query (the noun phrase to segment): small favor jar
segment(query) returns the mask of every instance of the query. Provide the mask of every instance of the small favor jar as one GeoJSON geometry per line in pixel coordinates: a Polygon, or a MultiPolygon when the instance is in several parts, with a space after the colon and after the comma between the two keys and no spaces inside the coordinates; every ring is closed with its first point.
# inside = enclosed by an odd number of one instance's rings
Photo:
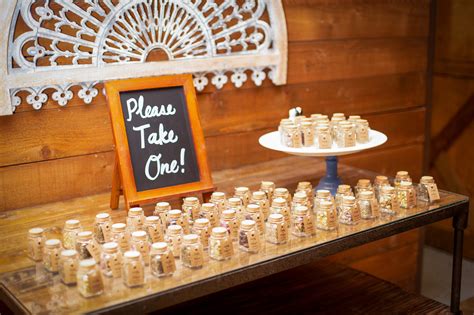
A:
{"type": "Polygon", "coordinates": [[[209,240],[211,229],[210,223],[208,219],[204,218],[200,218],[196,220],[195,220],[194,224],[192,228],[192,233],[198,235],[200,239],[203,249],[207,249],[208,247],[209,240]]]}
{"type": "Polygon", "coordinates": [[[353,196],[353,192],[352,191],[351,186],[342,184],[338,186],[337,191],[335,197],[335,202],[337,213],[340,213],[342,207],[343,201],[343,197],[346,196],[353,196]]]}
{"type": "Polygon", "coordinates": [[[110,242],[111,240],[111,229],[112,221],[110,215],[107,213],[100,213],[96,215],[94,226],[94,236],[97,242],[97,243],[102,244],[106,242],[110,242]]]}
{"type": "Polygon", "coordinates": [[[244,211],[244,207],[241,199],[236,197],[231,197],[233,198],[229,198],[227,202],[227,209],[231,209],[235,210],[236,214],[237,217],[240,218],[243,216],[244,211]]]}
{"type": "Polygon", "coordinates": [[[302,122],[301,127],[302,139],[302,143],[303,147],[310,147],[314,145],[315,139],[313,124],[310,122],[305,122],[302,122]]]}
{"type": "Polygon", "coordinates": [[[150,269],[152,274],[157,277],[162,277],[171,276],[176,270],[175,259],[173,254],[169,248],[166,242],[160,242],[152,244],[151,254],[150,269]]]}
{"type": "Polygon", "coordinates": [[[320,125],[316,127],[316,134],[317,132],[316,141],[316,146],[320,149],[331,149],[332,145],[333,139],[331,132],[331,131],[328,125],[320,125]]]}
{"type": "Polygon", "coordinates": [[[439,192],[436,184],[433,177],[431,176],[423,176],[420,180],[420,182],[418,186],[418,199],[424,202],[433,202],[439,200],[440,198],[439,192]]]}
{"type": "Polygon", "coordinates": [[[408,172],[406,171],[398,171],[395,178],[394,183],[395,188],[397,188],[400,184],[403,181],[412,182],[412,180],[408,172]]]}
{"type": "Polygon", "coordinates": [[[59,272],[61,281],[66,285],[75,285],[77,281],[78,259],[77,250],[68,249],[61,252],[59,267],[59,272]]]}
{"type": "Polygon", "coordinates": [[[82,260],[92,258],[99,262],[100,256],[100,250],[99,246],[93,238],[93,233],[90,231],[82,231],[77,234],[76,245],[76,251],[78,252],[79,260],[82,260]]]}
{"type": "Polygon", "coordinates": [[[47,240],[46,240],[43,252],[43,263],[46,270],[53,273],[57,273],[59,270],[59,263],[60,257],[59,257],[61,249],[61,244],[60,240],[56,239],[49,239],[47,240]]]}
{"type": "Polygon", "coordinates": [[[256,191],[252,193],[252,197],[250,201],[250,203],[259,205],[264,220],[266,220],[269,214],[269,202],[264,191],[256,191]]]}
{"type": "Polygon", "coordinates": [[[382,213],[390,214],[391,215],[395,215],[399,210],[399,208],[396,195],[396,191],[394,187],[388,185],[382,187],[378,198],[380,211],[382,213]]]}
{"type": "Polygon", "coordinates": [[[313,218],[310,211],[309,211],[308,207],[304,206],[297,206],[294,211],[293,215],[292,226],[292,234],[298,237],[309,237],[315,235],[315,230],[313,222],[313,218]]]}
{"type": "Polygon", "coordinates": [[[128,287],[136,287],[144,285],[145,281],[145,271],[144,273],[145,266],[142,258],[140,252],[136,251],[128,251],[124,253],[124,259],[123,263],[122,276],[124,284],[128,287]]]}
{"type": "Polygon", "coordinates": [[[158,216],[160,218],[162,226],[165,226],[166,224],[166,216],[168,211],[171,210],[171,207],[169,203],[167,202],[158,202],[155,207],[155,209],[153,213],[154,216],[158,216]]]}
{"type": "Polygon", "coordinates": [[[266,241],[273,244],[285,244],[288,240],[288,228],[283,215],[278,213],[273,213],[269,215],[268,220],[266,224],[266,241]]]}
{"type": "Polygon", "coordinates": [[[302,135],[300,130],[297,125],[292,124],[294,125],[286,125],[285,128],[285,136],[286,134],[285,142],[286,146],[295,148],[299,148],[302,147],[302,135]]]}
{"type": "Polygon", "coordinates": [[[360,215],[362,219],[372,219],[378,217],[379,213],[379,206],[377,200],[376,200],[373,192],[371,191],[361,191],[359,194],[359,199],[357,200],[358,208],[359,206],[360,215]]]}
{"type": "Polygon", "coordinates": [[[287,137],[285,127],[288,125],[292,125],[293,123],[294,122],[290,119],[286,118],[282,119],[281,120],[278,129],[280,136],[280,140],[281,144],[285,144],[286,139],[287,137]]]}
{"type": "Polygon", "coordinates": [[[126,228],[126,224],[122,223],[116,223],[112,225],[112,241],[117,243],[121,252],[123,253],[129,250],[130,248],[130,242],[129,233],[128,233],[126,228]]]}
{"type": "Polygon", "coordinates": [[[402,181],[396,189],[397,193],[397,197],[398,203],[400,208],[405,209],[410,209],[416,207],[416,192],[411,182],[407,181],[402,181]]]}
{"type": "Polygon", "coordinates": [[[271,201],[273,198],[273,194],[275,189],[275,185],[274,182],[268,181],[262,181],[260,187],[260,191],[261,191],[265,192],[267,201],[271,201]]]}
{"type": "Polygon", "coordinates": [[[122,255],[120,251],[117,243],[113,242],[109,242],[102,245],[102,250],[100,264],[101,269],[103,274],[108,277],[119,278],[121,277],[122,265],[122,255]]]}
{"type": "Polygon", "coordinates": [[[360,211],[357,204],[356,205],[356,200],[354,196],[344,196],[343,198],[343,202],[341,210],[339,213],[339,223],[349,225],[356,225],[360,220],[360,211]]]}
{"type": "Polygon", "coordinates": [[[350,122],[347,122],[343,121],[338,124],[338,126],[337,143],[338,147],[351,147],[356,145],[356,134],[355,130],[350,122]]]}
{"type": "Polygon", "coordinates": [[[182,211],[177,209],[173,209],[173,210],[168,211],[167,218],[167,228],[171,225],[180,225],[185,233],[189,233],[190,229],[189,225],[189,221],[183,216],[182,211]]]}
{"type": "Polygon", "coordinates": [[[202,268],[204,262],[202,245],[199,239],[199,236],[195,234],[188,234],[183,236],[183,241],[181,247],[181,254],[180,256],[183,266],[193,269],[197,269],[202,268]]]}
{"type": "Polygon", "coordinates": [[[370,130],[368,121],[364,119],[359,119],[357,120],[356,121],[356,129],[355,127],[356,133],[356,138],[357,142],[363,144],[369,142],[369,130],[370,130]]]}
{"type": "Polygon", "coordinates": [[[236,187],[234,190],[234,196],[240,198],[242,201],[243,206],[246,207],[250,201],[251,195],[250,191],[248,187],[236,187]]]}
{"type": "Polygon", "coordinates": [[[273,199],[280,197],[281,198],[285,199],[287,206],[290,207],[291,205],[292,198],[287,188],[280,187],[275,189],[273,195],[273,199]]]}
{"type": "Polygon", "coordinates": [[[316,191],[316,196],[314,200],[314,203],[313,212],[316,214],[322,201],[327,201],[332,202],[333,200],[332,196],[329,190],[328,190],[321,189],[316,191]]]}
{"type": "Polygon", "coordinates": [[[221,217],[220,222],[220,226],[226,228],[227,231],[232,240],[237,240],[239,221],[237,218],[236,213],[234,209],[228,209],[223,211],[221,217]]]}
{"type": "Polygon", "coordinates": [[[291,215],[290,210],[287,204],[286,200],[280,197],[276,197],[278,198],[273,199],[272,205],[270,208],[270,213],[273,214],[280,214],[282,215],[288,229],[290,227],[291,215]]]}
{"type": "Polygon", "coordinates": [[[390,184],[388,178],[385,176],[377,175],[374,181],[374,185],[373,187],[376,199],[379,199],[379,196],[383,186],[390,186],[390,184]]]}
{"type": "Polygon", "coordinates": [[[79,262],[79,266],[77,274],[77,280],[78,290],[81,295],[86,298],[97,296],[103,293],[104,287],[100,272],[95,260],[93,259],[87,259],[79,262]]]}
{"type": "Polygon", "coordinates": [[[303,206],[310,207],[310,205],[306,193],[302,191],[301,191],[294,193],[293,199],[291,205],[291,212],[293,213],[298,206],[303,206]]]}
{"type": "Polygon", "coordinates": [[[145,218],[145,222],[144,227],[147,234],[148,238],[150,244],[163,241],[164,240],[163,229],[160,221],[161,221],[159,217],[157,216],[150,216],[145,218]]]}
{"type": "Polygon", "coordinates": [[[326,200],[321,200],[318,207],[316,211],[316,228],[319,229],[329,231],[336,229],[337,225],[337,214],[336,210],[332,201],[326,200]]]}
{"type": "Polygon", "coordinates": [[[45,240],[44,233],[44,229],[40,228],[33,228],[28,231],[28,257],[34,261],[41,261],[43,257],[44,242],[45,240]]]}
{"type": "Polygon", "coordinates": [[[220,215],[225,208],[226,206],[226,194],[223,192],[213,192],[210,199],[210,202],[215,204],[217,207],[219,214],[220,215]]]}
{"type": "Polygon", "coordinates": [[[256,204],[249,204],[246,209],[245,218],[247,220],[252,220],[256,222],[257,228],[260,234],[263,235],[265,231],[265,223],[263,214],[262,214],[260,206],[256,204]]]}
{"type": "Polygon", "coordinates": [[[361,191],[373,191],[373,188],[371,183],[369,179],[359,179],[355,188],[355,196],[358,197],[361,191]]]}
{"type": "Polygon", "coordinates": [[[233,247],[232,240],[224,227],[217,227],[212,229],[211,236],[209,240],[209,255],[211,259],[218,260],[227,260],[231,258],[233,254],[233,247]]]}
{"type": "Polygon", "coordinates": [[[165,240],[169,245],[174,256],[174,257],[179,258],[180,254],[180,250],[182,241],[183,231],[182,227],[179,225],[170,225],[167,229],[165,240]]]}
{"type": "Polygon", "coordinates": [[[211,227],[215,227],[219,225],[219,213],[217,207],[214,203],[203,203],[201,207],[200,218],[204,218],[208,219],[211,226],[211,227]]]}
{"type": "Polygon", "coordinates": [[[143,226],[145,218],[143,210],[141,207],[133,207],[129,209],[126,223],[130,233],[135,232],[133,231],[143,230],[143,226]]]}
{"type": "Polygon", "coordinates": [[[189,220],[191,225],[198,217],[199,219],[200,207],[200,203],[198,198],[196,197],[187,197],[183,199],[183,201],[182,210],[185,214],[189,220]]]}
{"type": "Polygon", "coordinates": [[[147,235],[145,231],[136,231],[132,233],[131,238],[131,242],[130,247],[132,251],[136,251],[140,252],[143,262],[147,265],[149,264],[150,256],[150,247],[151,245],[148,239],[147,235]]]}
{"type": "Polygon", "coordinates": [[[243,220],[240,225],[239,232],[239,246],[240,250],[245,251],[251,253],[257,253],[260,249],[260,234],[257,228],[255,221],[251,220],[243,220]]]}
{"type": "Polygon", "coordinates": [[[80,222],[81,221],[73,219],[71,220],[67,220],[65,223],[63,231],[63,247],[66,249],[74,249],[76,243],[77,233],[81,231],[81,227],[80,222]]]}
{"type": "Polygon", "coordinates": [[[308,208],[312,209],[312,208],[314,205],[314,195],[313,188],[311,183],[307,181],[303,181],[305,182],[299,182],[296,189],[296,192],[303,192],[306,194],[308,203],[308,208]]]}

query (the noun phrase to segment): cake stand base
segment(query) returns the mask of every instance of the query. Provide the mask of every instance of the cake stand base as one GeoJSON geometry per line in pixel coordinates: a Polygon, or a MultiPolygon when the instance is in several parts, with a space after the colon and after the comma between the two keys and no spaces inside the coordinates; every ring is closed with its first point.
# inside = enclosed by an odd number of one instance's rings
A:
{"type": "Polygon", "coordinates": [[[315,189],[315,191],[321,189],[329,190],[333,196],[334,194],[335,196],[338,186],[342,183],[340,178],[338,176],[338,160],[337,156],[326,156],[326,174],[319,182],[319,183],[315,189]]]}

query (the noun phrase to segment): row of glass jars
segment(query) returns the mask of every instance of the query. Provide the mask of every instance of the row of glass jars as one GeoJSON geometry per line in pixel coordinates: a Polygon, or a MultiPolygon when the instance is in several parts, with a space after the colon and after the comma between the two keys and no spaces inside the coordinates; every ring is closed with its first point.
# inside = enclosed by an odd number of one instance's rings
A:
{"type": "Polygon", "coordinates": [[[282,119],[279,126],[280,140],[283,145],[290,147],[310,147],[315,146],[321,149],[327,149],[331,148],[334,142],[339,147],[349,147],[354,146],[358,143],[367,143],[369,140],[369,132],[370,128],[367,120],[361,118],[357,115],[350,116],[347,120],[343,113],[334,113],[330,121],[327,115],[317,114],[313,114],[309,117],[302,116],[298,116],[293,119],[282,119]]]}

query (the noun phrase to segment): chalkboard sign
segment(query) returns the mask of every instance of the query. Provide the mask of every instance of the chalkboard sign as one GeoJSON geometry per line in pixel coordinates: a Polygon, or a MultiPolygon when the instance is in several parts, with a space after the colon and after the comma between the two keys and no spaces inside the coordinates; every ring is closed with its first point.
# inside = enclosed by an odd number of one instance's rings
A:
{"type": "Polygon", "coordinates": [[[180,75],[152,78],[114,81],[105,83],[110,108],[113,130],[117,153],[120,181],[123,188],[127,206],[140,204],[186,194],[207,191],[213,187],[207,161],[203,135],[199,120],[194,89],[191,75],[180,75]]]}

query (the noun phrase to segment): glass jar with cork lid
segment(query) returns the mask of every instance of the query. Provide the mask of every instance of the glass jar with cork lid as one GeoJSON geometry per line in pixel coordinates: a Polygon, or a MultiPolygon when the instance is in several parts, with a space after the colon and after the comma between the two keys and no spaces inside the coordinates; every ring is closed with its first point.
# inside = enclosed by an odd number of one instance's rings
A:
{"type": "Polygon", "coordinates": [[[143,226],[145,218],[145,216],[142,208],[140,207],[133,207],[129,209],[127,218],[126,223],[130,233],[135,232],[133,231],[143,230],[143,226]]]}
{"type": "Polygon", "coordinates": [[[214,203],[217,207],[220,216],[221,212],[226,209],[226,194],[223,192],[213,192],[211,195],[210,202],[214,203]]]}
{"type": "Polygon", "coordinates": [[[292,226],[291,233],[298,237],[310,237],[314,235],[315,231],[312,214],[306,206],[297,206],[293,213],[292,226]]]}
{"type": "Polygon", "coordinates": [[[154,216],[158,216],[160,219],[161,223],[163,227],[166,225],[166,216],[168,211],[171,210],[171,205],[167,202],[159,202],[157,203],[156,204],[155,209],[153,213],[154,216]]]}
{"type": "Polygon", "coordinates": [[[158,242],[162,242],[164,239],[164,234],[163,229],[160,218],[157,216],[149,216],[145,218],[145,220],[144,229],[147,234],[148,238],[150,244],[158,242]]]}
{"type": "Polygon", "coordinates": [[[100,213],[96,215],[94,226],[94,236],[98,244],[103,244],[106,242],[110,242],[111,240],[111,229],[112,221],[110,215],[107,213],[100,213]]]}
{"type": "Polygon", "coordinates": [[[228,209],[223,211],[221,217],[220,222],[220,226],[226,228],[226,229],[232,240],[237,240],[238,229],[239,225],[239,221],[237,217],[236,213],[234,209],[228,209]]]}
{"type": "Polygon", "coordinates": [[[270,203],[273,198],[273,194],[275,189],[275,185],[274,182],[270,181],[262,181],[260,187],[260,191],[261,191],[265,192],[266,196],[266,198],[270,203]]]}
{"type": "Polygon", "coordinates": [[[247,206],[245,215],[245,219],[250,220],[252,220],[256,222],[257,228],[260,234],[263,235],[265,231],[265,223],[263,214],[262,214],[260,206],[252,203],[247,206]]]}
{"type": "Polygon", "coordinates": [[[59,239],[50,239],[46,240],[44,244],[45,244],[43,251],[43,264],[46,270],[53,273],[57,273],[59,270],[59,264],[61,248],[61,243],[59,239]]]}
{"type": "Polygon", "coordinates": [[[145,231],[136,231],[132,233],[131,238],[131,242],[130,247],[132,251],[136,251],[140,252],[143,262],[147,265],[149,264],[150,254],[150,248],[151,244],[148,239],[147,235],[145,231]]]}
{"type": "Polygon", "coordinates": [[[360,211],[360,215],[362,219],[373,219],[379,216],[379,206],[377,201],[375,198],[373,191],[367,190],[369,191],[362,191],[359,193],[359,197],[357,201],[358,206],[360,211]]]}
{"type": "Polygon", "coordinates": [[[245,208],[247,206],[250,200],[251,196],[250,189],[247,187],[242,186],[240,187],[236,187],[234,190],[234,196],[239,198],[242,200],[242,204],[245,208]]]}
{"type": "Polygon", "coordinates": [[[226,229],[223,227],[217,227],[212,229],[211,236],[209,240],[209,255],[211,259],[218,260],[226,260],[230,259],[233,255],[233,247],[232,240],[226,229]]]}
{"type": "Polygon", "coordinates": [[[256,222],[252,220],[243,220],[240,225],[239,230],[239,246],[240,250],[251,253],[258,253],[260,249],[261,245],[260,234],[256,225],[256,222]]]}
{"type": "Polygon", "coordinates": [[[75,248],[78,253],[79,259],[82,260],[93,258],[98,262],[100,258],[100,250],[99,246],[93,238],[93,233],[90,231],[82,231],[77,234],[76,244],[76,248],[75,248]]]}
{"type": "Polygon", "coordinates": [[[332,200],[325,199],[320,201],[318,207],[316,211],[316,228],[322,230],[331,231],[337,229],[337,213],[334,204],[332,200]]]}
{"type": "Polygon", "coordinates": [[[251,204],[256,204],[260,206],[261,212],[263,216],[263,219],[266,220],[269,214],[269,202],[264,191],[256,191],[252,193],[252,197],[250,201],[251,204]]]}
{"type": "Polygon", "coordinates": [[[179,225],[170,225],[167,229],[166,235],[165,236],[165,240],[169,245],[174,256],[174,257],[179,258],[181,245],[182,244],[183,230],[181,226],[179,225]]]}
{"type": "Polygon", "coordinates": [[[266,241],[273,244],[285,244],[288,240],[288,227],[283,215],[279,213],[271,213],[266,224],[266,241]]]}
{"type": "Polygon", "coordinates": [[[109,242],[102,245],[102,250],[100,262],[100,267],[103,273],[107,277],[120,278],[122,270],[122,254],[119,249],[118,244],[114,242],[109,242]]]}
{"type": "Polygon", "coordinates": [[[380,175],[379,175],[375,177],[374,182],[373,188],[376,199],[379,199],[379,196],[383,186],[390,186],[390,184],[388,178],[388,177],[380,175]]]}
{"type": "Polygon", "coordinates": [[[157,277],[162,277],[171,276],[176,270],[175,258],[168,245],[166,242],[160,242],[152,244],[151,254],[150,269],[152,274],[157,277]]]}
{"type": "Polygon", "coordinates": [[[211,226],[209,220],[206,218],[197,218],[199,219],[195,220],[194,224],[191,230],[193,234],[195,234],[199,236],[203,249],[207,249],[209,244],[209,239],[211,231],[211,226]]]}
{"type": "Polygon", "coordinates": [[[191,226],[193,223],[199,216],[201,206],[198,198],[196,197],[187,197],[183,199],[182,211],[188,219],[191,226]]]}
{"type": "Polygon", "coordinates": [[[117,243],[121,252],[123,253],[129,250],[130,248],[130,236],[126,228],[126,224],[122,223],[116,223],[112,225],[112,241],[117,243]]]}
{"type": "Polygon", "coordinates": [[[344,196],[341,210],[338,215],[339,215],[339,223],[349,225],[357,225],[360,220],[360,211],[358,206],[356,202],[356,198],[353,196],[344,196]]]}
{"type": "Polygon", "coordinates": [[[410,181],[401,181],[399,185],[396,189],[399,208],[404,209],[410,209],[416,207],[416,193],[415,189],[410,181]]]}
{"type": "Polygon", "coordinates": [[[211,227],[215,227],[219,225],[219,214],[217,206],[213,203],[203,203],[201,207],[200,217],[208,219],[211,226],[211,227]]]}
{"type": "Polygon", "coordinates": [[[36,227],[38,228],[33,228],[28,231],[28,257],[34,261],[41,261],[43,257],[43,251],[44,247],[45,237],[44,229],[42,228],[36,227]]]}
{"type": "Polygon", "coordinates": [[[290,210],[285,199],[280,197],[278,197],[273,199],[272,205],[270,208],[270,214],[281,214],[288,228],[290,227],[291,217],[291,216],[290,210]]]}
{"type": "Polygon", "coordinates": [[[335,204],[337,213],[340,213],[342,207],[343,201],[343,197],[346,196],[351,196],[355,195],[353,194],[351,186],[343,184],[342,184],[338,186],[337,191],[335,197],[335,204]]]}
{"type": "Polygon", "coordinates": [[[188,234],[183,236],[182,241],[180,257],[183,266],[189,268],[193,269],[197,269],[202,268],[204,262],[202,245],[199,239],[199,236],[195,234],[188,234]]]}
{"type": "Polygon", "coordinates": [[[77,273],[79,261],[78,258],[77,251],[72,249],[69,249],[61,251],[59,267],[59,272],[61,281],[66,285],[71,286],[76,284],[77,280],[77,273]]]}
{"type": "Polygon", "coordinates": [[[291,194],[290,193],[287,188],[281,187],[277,187],[279,188],[275,188],[273,195],[273,199],[277,198],[281,198],[285,199],[287,206],[289,207],[291,206],[292,198],[291,194]]]}
{"type": "Polygon", "coordinates": [[[136,251],[128,251],[124,253],[124,259],[123,263],[122,276],[124,284],[128,287],[136,287],[141,286],[145,284],[145,265],[141,256],[140,252],[136,251]]]}
{"type": "Polygon", "coordinates": [[[385,186],[382,186],[380,192],[378,200],[379,202],[380,212],[385,214],[394,215],[398,213],[399,209],[399,207],[396,194],[396,189],[393,187],[389,185],[385,186]]]}
{"type": "Polygon", "coordinates": [[[418,186],[417,196],[419,200],[429,203],[434,202],[440,199],[440,197],[438,189],[433,177],[431,176],[425,176],[421,177],[420,182],[418,186]]]}
{"type": "Polygon", "coordinates": [[[104,287],[101,275],[95,259],[86,259],[79,262],[79,266],[77,274],[77,279],[78,291],[83,297],[88,298],[100,295],[104,292],[104,287]]]}
{"type": "Polygon", "coordinates": [[[71,219],[66,221],[64,226],[63,233],[63,247],[66,249],[74,249],[75,247],[77,235],[81,230],[81,226],[80,221],[75,219],[71,219]]]}

